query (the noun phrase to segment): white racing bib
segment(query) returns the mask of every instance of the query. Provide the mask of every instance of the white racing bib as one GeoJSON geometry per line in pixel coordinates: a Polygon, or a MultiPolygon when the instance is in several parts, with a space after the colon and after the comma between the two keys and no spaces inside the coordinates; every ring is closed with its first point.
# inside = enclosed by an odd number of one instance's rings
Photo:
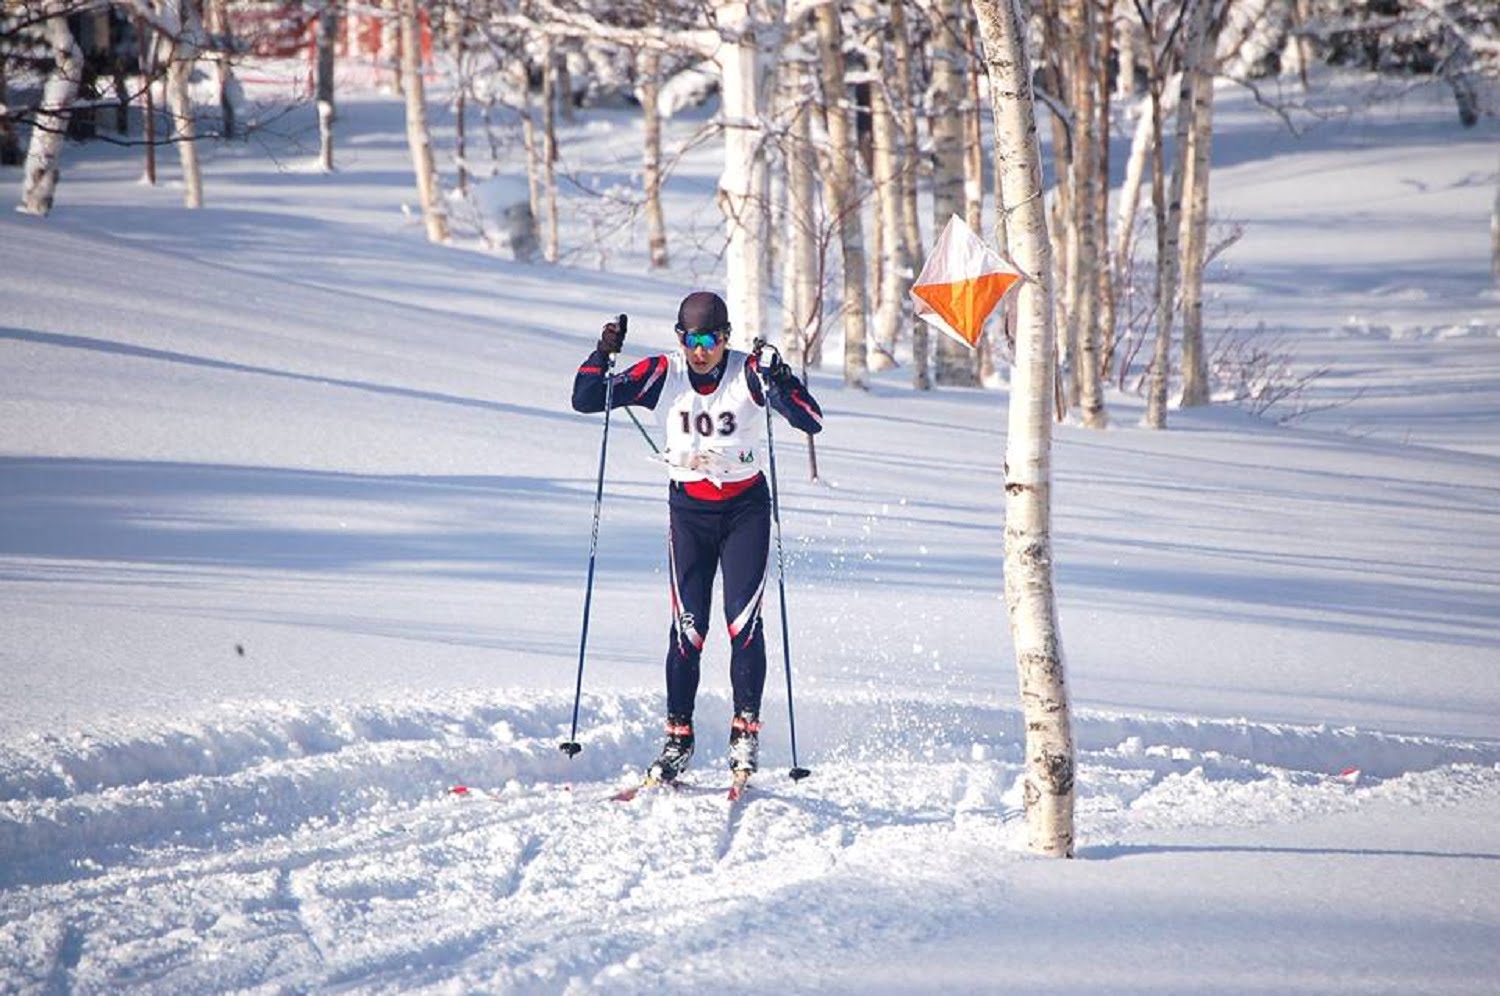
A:
{"type": "Polygon", "coordinates": [[[684,482],[707,480],[719,485],[751,479],[762,471],[763,412],[751,395],[745,370],[747,354],[731,350],[722,376],[714,393],[702,395],[691,385],[686,357],[679,352],[668,355],[669,365],[656,413],[666,433],[666,448],[663,455],[671,480],[684,482]]]}

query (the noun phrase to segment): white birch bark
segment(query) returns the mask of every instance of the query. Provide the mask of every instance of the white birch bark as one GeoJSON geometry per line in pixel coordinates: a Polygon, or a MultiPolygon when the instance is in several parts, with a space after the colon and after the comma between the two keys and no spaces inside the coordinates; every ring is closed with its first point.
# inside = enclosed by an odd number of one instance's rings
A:
{"type": "Polygon", "coordinates": [[[396,94],[403,95],[403,73],[401,61],[401,27],[403,4],[404,0],[377,0],[389,14],[382,18],[378,57],[382,66],[388,73],[390,84],[396,94]]]}
{"type": "MultiPolygon", "coordinates": [[[[1129,263],[1141,191],[1154,148],[1153,116],[1157,111],[1152,90],[1141,97],[1137,111],[1137,123],[1118,199],[1116,225],[1113,243],[1113,255],[1117,281],[1123,283],[1125,276],[1123,270],[1129,263]]],[[[1160,114],[1164,117],[1176,108],[1179,94],[1179,77],[1175,75],[1162,84],[1160,114]]]]}
{"type": "Polygon", "coordinates": [[[173,29],[166,83],[169,115],[172,121],[172,139],[178,153],[184,188],[184,205],[189,208],[201,208],[203,203],[201,171],[198,153],[195,112],[190,90],[190,77],[197,58],[201,27],[192,0],[168,0],[163,6],[163,26],[173,29]]]}
{"type": "Polygon", "coordinates": [[[1142,43],[1141,28],[1129,19],[1116,22],[1116,45],[1118,69],[1115,80],[1114,97],[1123,102],[1134,97],[1136,91],[1135,76],[1136,67],[1141,63],[1140,50],[1142,43]]]}
{"type": "Polygon", "coordinates": [[[868,322],[865,281],[866,267],[859,199],[857,195],[856,145],[845,79],[845,61],[842,49],[842,27],[837,3],[826,3],[814,12],[822,66],[829,144],[829,167],[825,179],[830,207],[840,238],[843,286],[841,315],[844,338],[844,383],[854,387],[867,387],[866,330],[868,322]]]}
{"type": "Polygon", "coordinates": [[[529,205],[534,225],[543,217],[543,186],[540,143],[531,103],[529,83],[529,66],[526,59],[518,59],[514,69],[516,86],[521,100],[520,113],[523,143],[527,168],[529,205]]]}
{"type": "MultiPolygon", "coordinates": [[[[1079,393],[1076,341],[1072,317],[1073,289],[1076,284],[1076,226],[1071,223],[1073,211],[1071,128],[1068,119],[1069,110],[1055,110],[1048,116],[1052,131],[1053,165],[1055,180],[1051,193],[1050,216],[1054,272],[1059,281],[1054,294],[1054,326],[1057,337],[1056,412],[1059,418],[1078,403],[1079,393]]],[[[1039,70],[1056,99],[1064,103],[1068,101],[1065,75],[1069,43],[1063,31],[1063,21],[1058,0],[1040,0],[1039,9],[1044,50],[1053,54],[1039,70]]]]}
{"type": "Polygon", "coordinates": [[[1116,347],[1117,305],[1114,278],[1115,266],[1109,255],[1111,244],[1110,235],[1109,192],[1111,187],[1112,93],[1108,77],[1111,65],[1119,65],[1118,23],[1113,15],[1111,3],[1102,7],[1100,55],[1095,67],[1098,104],[1096,120],[1099,150],[1095,183],[1099,198],[1094,214],[1094,240],[1101,257],[1097,260],[1094,274],[1098,304],[1099,349],[1098,364],[1101,387],[1109,381],[1116,347]]]}
{"type": "Polygon", "coordinates": [[[641,104],[643,117],[643,160],[642,169],[650,265],[654,269],[664,269],[669,263],[668,242],[661,196],[662,177],[661,156],[661,118],[659,105],[660,85],[660,52],[654,49],[645,49],[639,55],[641,104]]]}
{"type": "MultiPolygon", "coordinates": [[[[895,350],[910,278],[905,276],[911,269],[901,226],[902,188],[898,166],[899,153],[897,127],[887,83],[889,55],[878,43],[870,48],[872,150],[875,215],[879,246],[876,289],[876,305],[869,364],[873,371],[889,370],[896,365],[895,350]]],[[[860,19],[874,24],[879,18],[879,4],[870,0],[854,5],[860,19]]]]}
{"type": "Polygon", "coordinates": [[[762,148],[763,127],[761,98],[764,80],[759,42],[758,10],[751,2],[721,3],[716,11],[719,24],[728,36],[714,57],[721,70],[721,101],[725,149],[724,167],[720,177],[718,200],[727,224],[726,271],[726,299],[733,328],[732,342],[737,349],[748,349],[752,340],[765,332],[765,289],[768,274],[765,247],[768,228],[769,178],[762,148]]]}
{"type": "Polygon", "coordinates": [[[203,0],[203,19],[209,33],[217,39],[213,59],[215,86],[223,124],[222,133],[224,138],[234,138],[239,132],[239,114],[243,98],[243,93],[234,72],[234,65],[225,48],[233,44],[226,0],[203,0]]]}
{"type": "Polygon", "coordinates": [[[71,107],[78,93],[83,69],[83,53],[68,27],[66,15],[70,7],[65,0],[51,0],[45,9],[50,16],[45,23],[44,32],[55,64],[47,79],[30,138],[23,170],[22,196],[17,210],[23,213],[45,217],[52,209],[60,173],[60,157],[71,107]]]}
{"type": "Polygon", "coordinates": [[[449,236],[447,216],[442,200],[432,149],[425,102],[425,89],[421,71],[420,31],[415,0],[400,0],[400,35],[402,88],[406,104],[406,129],[423,219],[429,241],[446,242],[449,236]]]}
{"type": "MultiPolygon", "coordinates": [[[[965,198],[964,220],[974,233],[984,233],[984,178],[983,171],[984,149],[979,78],[981,73],[966,57],[965,74],[965,96],[963,109],[965,152],[964,180],[965,198]]],[[[970,357],[977,381],[981,384],[989,384],[996,375],[991,339],[988,331],[982,331],[970,357]]],[[[976,50],[976,25],[971,8],[962,4],[964,50],[967,54],[976,50]]]]}
{"type": "MultiPolygon", "coordinates": [[[[891,76],[895,90],[895,111],[900,132],[902,161],[898,173],[900,184],[899,207],[903,242],[911,268],[902,278],[902,302],[904,315],[907,296],[915,278],[915,269],[925,257],[917,195],[922,161],[916,110],[917,96],[913,82],[911,40],[905,14],[906,0],[890,0],[889,8],[894,67],[891,76]]],[[[924,322],[909,318],[912,330],[912,384],[916,390],[930,390],[933,386],[929,360],[930,334],[924,322]]]]}
{"type": "Polygon", "coordinates": [[[559,229],[558,206],[558,70],[562,64],[562,56],[551,43],[547,41],[546,54],[541,71],[541,191],[547,203],[547,237],[543,255],[548,263],[555,263],[562,254],[562,237],[559,229]]]}
{"type": "Polygon", "coordinates": [[[542,176],[547,220],[544,257],[548,262],[556,262],[560,255],[560,240],[556,175],[557,149],[556,125],[557,121],[557,99],[559,54],[549,39],[545,45],[543,61],[542,116],[542,176]]]}
{"type": "Polygon", "coordinates": [[[815,341],[821,322],[820,268],[817,240],[819,210],[815,193],[815,151],[812,143],[810,97],[806,90],[807,71],[801,63],[790,62],[783,73],[783,96],[790,104],[790,116],[787,123],[785,224],[788,249],[784,255],[783,293],[786,301],[784,327],[788,352],[800,359],[803,370],[820,360],[815,341]]]}
{"type": "Polygon", "coordinates": [[[902,185],[898,160],[899,151],[896,124],[887,92],[882,80],[872,88],[875,173],[874,180],[878,188],[878,220],[882,233],[881,279],[875,317],[874,348],[871,358],[871,367],[879,371],[896,366],[895,354],[902,319],[914,269],[906,244],[902,224],[902,185]]]}
{"type": "MultiPolygon", "coordinates": [[[[962,106],[964,99],[963,71],[967,58],[956,29],[964,12],[963,0],[938,0],[933,6],[933,70],[929,93],[933,158],[933,211],[934,231],[940,231],[951,215],[963,216],[966,210],[964,177],[965,142],[962,106]]],[[[946,335],[938,335],[935,353],[936,380],[939,385],[960,386],[978,386],[978,380],[973,355],[968,347],[946,335]]]]}
{"type": "Polygon", "coordinates": [[[1104,429],[1108,423],[1103,397],[1099,360],[1098,285],[1095,275],[1099,257],[1096,218],[1105,207],[1099,203],[1104,192],[1098,176],[1098,148],[1094,132],[1096,110],[1095,88],[1097,80],[1093,0],[1065,0],[1062,19],[1070,62],[1067,82],[1072,122],[1071,136],[1073,152],[1070,162],[1072,209],[1070,217],[1069,302],[1070,333],[1073,340],[1078,403],[1085,426],[1104,429]]]}
{"type": "MultiPolygon", "coordinates": [[[[1190,149],[1182,227],[1182,365],[1183,387],[1181,405],[1187,407],[1209,404],[1210,388],[1202,319],[1203,277],[1207,250],[1215,65],[1214,55],[1218,39],[1217,20],[1211,12],[1206,16],[1205,29],[1190,69],[1193,78],[1189,129],[1190,149]]],[[[1203,6],[1207,10],[1211,5],[1204,1],[1203,6]]]]}
{"type": "MultiPolygon", "coordinates": [[[[1143,424],[1147,428],[1166,429],[1171,362],[1171,340],[1177,302],[1180,262],[1179,258],[1182,202],[1188,162],[1191,119],[1191,72],[1186,69],[1179,76],[1179,95],[1174,143],[1174,163],[1164,201],[1158,198],[1157,182],[1164,181],[1165,159],[1159,114],[1157,118],[1154,158],[1157,164],[1153,181],[1153,198],[1157,201],[1158,253],[1157,332],[1143,424]]],[[[1209,0],[1188,0],[1191,6],[1182,40],[1185,67],[1191,66],[1203,37],[1209,0]]]]}
{"type": "Polygon", "coordinates": [[[1309,88],[1308,72],[1313,62],[1313,52],[1311,40],[1306,33],[1297,29],[1308,26],[1315,16],[1313,0],[1293,0],[1293,27],[1291,40],[1282,54],[1283,72],[1296,71],[1305,92],[1309,88]]]}
{"type": "Polygon", "coordinates": [[[1070,857],[1074,854],[1075,759],[1060,630],[1054,595],[1050,525],[1050,454],[1055,360],[1050,246],[1042,200],[1041,163],[1024,26],[1017,0],[974,0],[991,84],[995,138],[995,168],[1001,173],[1005,204],[1011,206],[1007,226],[1011,258],[1025,277],[1017,293],[1017,355],[1012,377],[1005,459],[1005,589],[1026,727],[1024,793],[1029,849],[1047,856],[1070,857]]]}

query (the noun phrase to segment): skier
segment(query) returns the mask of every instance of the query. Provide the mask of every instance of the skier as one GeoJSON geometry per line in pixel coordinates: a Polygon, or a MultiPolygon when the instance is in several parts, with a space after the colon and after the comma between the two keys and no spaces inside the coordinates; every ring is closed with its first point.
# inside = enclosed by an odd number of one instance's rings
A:
{"type": "MultiPolygon", "coordinates": [[[[767,667],[761,609],[769,552],[771,517],[770,491],[763,473],[766,402],[796,429],[815,434],[822,426],[821,408],[778,354],[768,359],[727,348],[731,327],[725,302],[716,294],[698,290],[682,300],[675,329],[681,350],[649,357],[612,376],[611,408],[632,405],[654,410],[666,433],[665,459],[669,478],[669,545],[672,622],[666,660],[667,712],[665,745],[646,775],[646,784],[673,782],[686,769],[694,751],[693,715],[715,571],[722,570],[724,608],[731,645],[732,718],[729,741],[730,769],[740,783],[757,769],[761,702],[767,667]]],[[[609,358],[622,350],[625,332],[613,322],[604,325],[597,347],[578,369],[573,386],[573,409],[584,414],[603,411],[609,358]]]]}

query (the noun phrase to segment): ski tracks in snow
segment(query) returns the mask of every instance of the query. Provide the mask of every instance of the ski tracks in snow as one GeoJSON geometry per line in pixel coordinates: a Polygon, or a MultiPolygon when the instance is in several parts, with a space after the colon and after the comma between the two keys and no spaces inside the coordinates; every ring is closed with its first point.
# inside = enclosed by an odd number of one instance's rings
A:
{"type": "MultiPolygon", "coordinates": [[[[685,989],[709,966],[719,982],[734,971],[737,937],[777,937],[776,924],[796,923],[794,944],[847,949],[873,933],[918,942],[943,930],[943,904],[909,897],[942,893],[959,905],[1002,887],[1005,864],[1026,860],[1020,806],[1020,716],[996,705],[812,697],[804,707],[810,743],[839,745],[810,757],[815,776],[797,783],[768,766],[737,805],[727,802],[725,761],[707,745],[689,785],[617,804],[609,796],[656,747],[659,703],[650,695],[591,698],[585,753],[570,762],[556,751],[569,703],[539,694],[525,701],[416,702],[325,711],[266,704],[244,706],[214,722],[26,741],[0,746],[0,991],[157,992],[300,989],[554,991],[570,988],[652,991],[667,974],[685,989]],[[455,782],[483,788],[464,798],[446,792],[455,782]]],[[[1427,805],[1500,792],[1500,744],[1324,728],[1084,714],[1078,720],[1080,854],[1193,827],[1296,821],[1380,801],[1427,805]]],[[[706,700],[699,715],[728,714],[727,703],[706,700]]]]}

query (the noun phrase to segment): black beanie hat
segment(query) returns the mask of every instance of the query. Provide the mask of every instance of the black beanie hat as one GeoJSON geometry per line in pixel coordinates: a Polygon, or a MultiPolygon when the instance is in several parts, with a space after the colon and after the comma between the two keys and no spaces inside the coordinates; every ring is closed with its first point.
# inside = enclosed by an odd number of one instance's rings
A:
{"type": "Polygon", "coordinates": [[[679,307],[676,329],[680,332],[708,332],[728,330],[730,325],[726,304],[718,295],[707,291],[696,291],[684,298],[679,307]]]}

